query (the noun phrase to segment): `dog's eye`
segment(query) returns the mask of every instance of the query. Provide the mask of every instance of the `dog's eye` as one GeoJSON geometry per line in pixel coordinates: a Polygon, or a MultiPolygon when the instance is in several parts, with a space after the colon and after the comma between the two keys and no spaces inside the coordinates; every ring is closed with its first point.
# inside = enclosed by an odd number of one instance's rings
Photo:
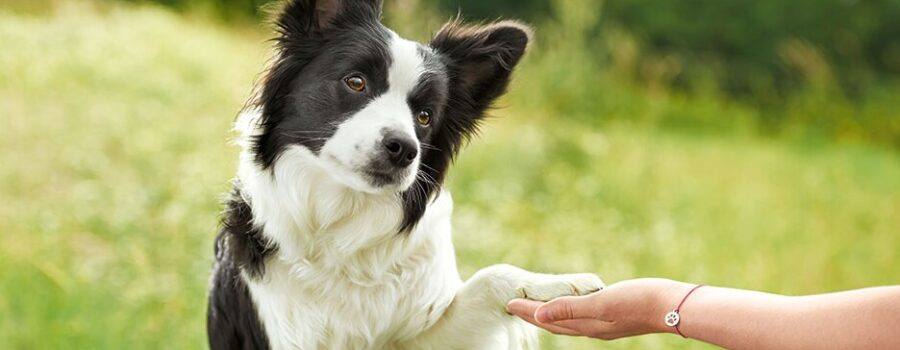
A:
{"type": "Polygon", "coordinates": [[[362,77],[356,76],[351,76],[344,79],[345,84],[351,89],[357,92],[364,92],[366,89],[366,81],[362,77]]]}
{"type": "Polygon", "coordinates": [[[421,111],[416,114],[416,122],[423,126],[427,126],[431,124],[432,120],[432,113],[431,111],[426,109],[421,111]]]}

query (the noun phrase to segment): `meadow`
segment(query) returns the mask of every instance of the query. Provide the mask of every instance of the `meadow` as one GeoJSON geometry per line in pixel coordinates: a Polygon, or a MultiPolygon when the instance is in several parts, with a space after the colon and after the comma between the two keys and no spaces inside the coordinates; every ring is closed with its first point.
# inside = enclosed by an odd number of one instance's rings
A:
{"type": "MultiPolygon", "coordinates": [[[[511,90],[458,161],[447,184],[456,202],[454,237],[463,276],[494,263],[510,263],[541,272],[593,271],[609,282],[638,277],[660,277],[788,294],[805,294],[900,283],[900,152],[889,144],[811,137],[800,126],[775,136],[762,134],[748,115],[758,111],[717,99],[715,95],[692,96],[631,86],[613,71],[589,71],[591,65],[560,67],[558,62],[582,62],[589,57],[552,40],[566,31],[546,33],[526,61],[511,90]],[[671,124],[667,115],[698,116],[691,123],[671,124]]],[[[9,349],[205,349],[205,296],[221,200],[235,171],[237,156],[230,127],[268,56],[267,31],[257,24],[227,24],[195,14],[178,14],[156,6],[61,1],[51,9],[0,8],[0,348],[9,349]]],[[[546,335],[541,342],[546,349],[707,348],[666,334],[605,343],[546,335]]],[[[813,104],[818,111],[848,111],[830,99],[813,98],[797,103],[798,114],[813,104]]],[[[877,106],[858,113],[897,113],[898,105],[876,95],[877,106]]],[[[425,16],[418,25],[436,29],[439,20],[425,16]]],[[[423,39],[427,33],[400,33],[423,39]]]]}

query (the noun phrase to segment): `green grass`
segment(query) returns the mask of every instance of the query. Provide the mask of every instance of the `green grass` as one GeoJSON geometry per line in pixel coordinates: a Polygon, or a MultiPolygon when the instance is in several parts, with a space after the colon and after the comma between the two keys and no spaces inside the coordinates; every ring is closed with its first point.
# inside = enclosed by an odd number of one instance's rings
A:
{"type": "MultiPolygon", "coordinates": [[[[0,240],[0,343],[8,349],[185,349],[205,347],[205,293],[221,196],[235,170],[236,148],[229,144],[231,123],[266,58],[264,35],[150,7],[63,5],[50,13],[14,12],[0,8],[0,240]]],[[[590,123],[545,106],[540,112],[524,103],[534,92],[542,61],[530,60],[502,109],[461,157],[448,183],[456,201],[455,231],[461,271],[466,276],[487,265],[506,262],[545,272],[593,271],[610,281],[653,276],[792,294],[822,292],[898,282],[900,274],[900,154],[873,146],[778,140],[739,132],[699,132],[647,126],[639,122],[590,123]]],[[[672,336],[652,336],[608,343],[557,337],[544,338],[546,349],[700,347],[672,336]]],[[[677,108],[690,111],[690,101],[680,101],[677,108]]]]}

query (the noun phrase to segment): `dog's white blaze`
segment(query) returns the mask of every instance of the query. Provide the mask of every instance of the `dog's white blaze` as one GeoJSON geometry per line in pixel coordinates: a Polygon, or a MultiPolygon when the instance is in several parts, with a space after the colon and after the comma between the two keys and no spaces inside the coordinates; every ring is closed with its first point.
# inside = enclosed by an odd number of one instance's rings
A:
{"type": "MultiPolygon", "coordinates": [[[[425,72],[424,59],[418,50],[420,46],[416,43],[402,38],[395,33],[391,32],[392,38],[390,49],[393,61],[389,71],[388,81],[390,86],[388,95],[394,94],[396,98],[402,98],[405,104],[406,99],[419,82],[421,77],[425,72]]],[[[412,116],[411,113],[406,119],[412,133],[412,116]]]]}
{"type": "Polygon", "coordinates": [[[388,72],[388,90],[369,103],[366,107],[340,125],[335,133],[324,145],[321,153],[330,171],[334,172],[347,185],[359,191],[374,193],[389,191],[405,190],[415,182],[421,158],[417,156],[414,162],[407,168],[400,185],[380,188],[373,187],[365,177],[360,177],[359,170],[367,167],[371,158],[380,156],[382,146],[383,132],[387,130],[398,132],[415,141],[416,147],[420,147],[416,134],[413,113],[408,104],[408,97],[419,82],[425,72],[424,58],[419,52],[419,46],[414,42],[406,40],[391,32],[390,52],[392,57],[392,62],[388,72]]]}

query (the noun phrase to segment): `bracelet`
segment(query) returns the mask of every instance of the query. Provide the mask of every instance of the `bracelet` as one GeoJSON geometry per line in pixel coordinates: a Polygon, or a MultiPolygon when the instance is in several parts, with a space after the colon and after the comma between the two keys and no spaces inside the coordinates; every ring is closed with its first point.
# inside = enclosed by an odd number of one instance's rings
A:
{"type": "Polygon", "coordinates": [[[674,310],[665,315],[664,321],[666,325],[670,327],[674,327],[677,334],[687,339],[687,337],[680,331],[679,327],[681,319],[680,315],[680,311],[683,305],[690,295],[694,293],[698,289],[705,286],[701,284],[696,286],[689,291],[674,310]]]}

